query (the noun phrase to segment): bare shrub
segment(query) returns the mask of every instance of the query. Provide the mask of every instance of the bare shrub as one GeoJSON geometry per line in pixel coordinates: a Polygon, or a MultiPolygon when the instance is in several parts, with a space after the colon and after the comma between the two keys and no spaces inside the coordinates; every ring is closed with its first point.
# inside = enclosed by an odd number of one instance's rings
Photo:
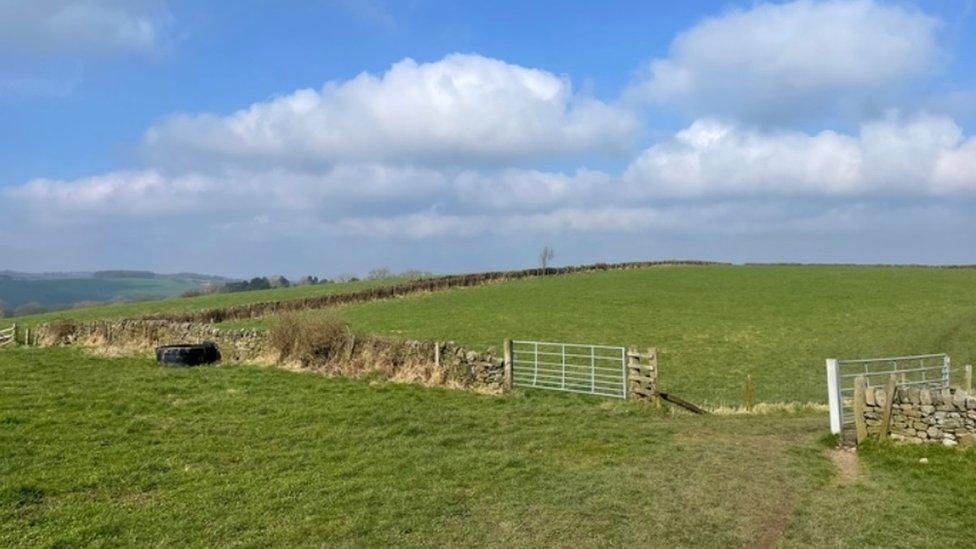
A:
{"type": "Polygon", "coordinates": [[[344,352],[353,341],[348,325],[337,318],[309,318],[290,313],[280,316],[267,332],[270,345],[279,353],[279,361],[296,360],[304,366],[316,363],[325,363],[344,352]]]}
{"type": "Polygon", "coordinates": [[[78,329],[78,325],[74,320],[66,318],[59,318],[51,322],[47,326],[49,337],[58,342],[64,341],[77,333],[78,329]]]}

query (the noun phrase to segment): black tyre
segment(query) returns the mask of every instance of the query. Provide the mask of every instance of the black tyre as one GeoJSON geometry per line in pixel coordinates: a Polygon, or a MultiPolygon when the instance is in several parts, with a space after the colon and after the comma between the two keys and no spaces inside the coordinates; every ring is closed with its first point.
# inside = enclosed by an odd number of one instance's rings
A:
{"type": "Polygon", "coordinates": [[[219,361],[221,357],[219,350],[216,344],[212,342],[205,342],[201,344],[190,344],[170,345],[157,347],[156,352],[157,362],[162,364],[182,366],[193,366],[213,363],[219,361]]]}

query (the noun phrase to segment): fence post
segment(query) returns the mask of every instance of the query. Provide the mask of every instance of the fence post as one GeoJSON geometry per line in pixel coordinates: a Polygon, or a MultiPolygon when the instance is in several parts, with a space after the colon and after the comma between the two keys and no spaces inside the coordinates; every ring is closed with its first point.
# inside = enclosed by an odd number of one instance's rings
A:
{"type": "Polygon", "coordinates": [[[964,379],[964,388],[966,392],[972,394],[973,390],[973,367],[971,364],[967,364],[964,369],[965,370],[964,379]]]}
{"type": "Polygon", "coordinates": [[[837,359],[826,359],[826,367],[828,391],[828,401],[830,417],[830,430],[832,434],[838,435],[842,434],[842,414],[840,394],[840,384],[839,365],[837,359]]]}
{"type": "Polygon", "coordinates": [[[860,444],[867,438],[867,427],[865,417],[866,380],[864,376],[858,376],[854,381],[854,392],[853,409],[857,443],[860,444]]]}
{"type": "Polygon", "coordinates": [[[647,350],[651,381],[649,387],[655,407],[661,407],[661,400],[659,394],[659,382],[658,359],[657,347],[649,347],[647,350]]]}
{"type": "Polygon", "coordinates": [[[12,342],[15,346],[17,344],[18,328],[16,323],[14,323],[12,327],[13,328],[12,337],[12,342]]]}
{"type": "Polygon", "coordinates": [[[639,372],[639,364],[638,351],[636,346],[629,346],[627,353],[627,384],[629,387],[629,394],[635,397],[638,393],[636,389],[640,389],[638,380],[639,372]]]}
{"type": "Polygon", "coordinates": [[[942,376],[942,380],[944,384],[944,387],[948,388],[950,384],[950,369],[951,359],[948,354],[944,354],[943,363],[942,376]]]}
{"type": "Polygon", "coordinates": [[[883,411],[881,427],[879,434],[878,440],[882,442],[888,439],[888,431],[890,428],[891,417],[894,397],[895,396],[897,381],[896,375],[893,372],[890,376],[885,388],[885,394],[886,400],[883,411]]]}
{"type": "Polygon", "coordinates": [[[436,340],[434,350],[434,362],[435,366],[439,371],[440,365],[441,342],[437,341],[436,340]]]}
{"type": "Polygon", "coordinates": [[[513,358],[512,347],[512,340],[507,338],[503,342],[504,364],[503,382],[506,389],[511,389],[513,385],[513,381],[512,362],[513,358]]]}
{"type": "Polygon", "coordinates": [[[744,406],[747,412],[752,412],[753,408],[754,392],[753,384],[751,374],[747,374],[746,381],[743,394],[744,402],[744,406]]]}

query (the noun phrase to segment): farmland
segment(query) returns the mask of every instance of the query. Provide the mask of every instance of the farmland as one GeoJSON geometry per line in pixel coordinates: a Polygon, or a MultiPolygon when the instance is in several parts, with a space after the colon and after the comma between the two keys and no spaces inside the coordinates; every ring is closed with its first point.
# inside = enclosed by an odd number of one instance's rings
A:
{"type": "Polygon", "coordinates": [[[142,358],[105,359],[74,349],[0,350],[0,545],[9,546],[96,544],[122,545],[313,544],[361,545],[410,544],[512,546],[568,543],[576,545],[739,546],[754,542],[793,545],[869,544],[906,547],[930,544],[964,546],[970,538],[976,453],[953,452],[940,447],[910,448],[872,447],[861,452],[862,471],[849,478],[836,475],[823,437],[825,417],[814,413],[697,417],[676,415],[627,403],[556,394],[520,393],[499,397],[441,389],[325,377],[254,366],[225,366],[184,370],[161,368],[142,358]]]}
{"type": "MultiPolygon", "coordinates": [[[[815,407],[790,406],[764,413],[699,416],[618,400],[521,390],[499,396],[386,382],[369,376],[355,380],[242,364],[189,369],[162,368],[144,357],[107,358],[78,348],[7,348],[0,355],[0,546],[99,544],[138,545],[308,544],[363,545],[574,545],[707,546],[966,545],[972,538],[976,451],[867,444],[844,463],[827,434],[827,415],[815,407]]],[[[339,316],[361,332],[497,347],[505,336],[660,347],[662,386],[699,404],[740,405],[743,376],[752,374],[759,402],[823,402],[823,357],[948,351],[956,364],[971,360],[976,326],[976,270],[822,266],[670,266],[531,278],[303,312],[304,317],[339,316]]],[[[16,319],[27,326],[62,316],[85,320],[211,308],[354,291],[394,282],[374,281],[206,296],[66,311],[62,314],[16,319]]],[[[272,326],[274,316],[222,324],[226,328],[272,326]]]]}
{"type": "MultiPolygon", "coordinates": [[[[357,330],[428,340],[452,340],[475,347],[499,347],[504,338],[647,346],[660,348],[662,386],[708,406],[741,404],[743,382],[748,373],[755,380],[757,400],[768,402],[825,402],[824,359],[828,357],[866,357],[948,351],[959,373],[962,364],[976,360],[976,269],[958,269],[824,266],[672,266],[527,279],[361,304],[308,314],[341,316],[357,330]]],[[[233,326],[268,327],[273,317],[227,324],[233,326]]]]}

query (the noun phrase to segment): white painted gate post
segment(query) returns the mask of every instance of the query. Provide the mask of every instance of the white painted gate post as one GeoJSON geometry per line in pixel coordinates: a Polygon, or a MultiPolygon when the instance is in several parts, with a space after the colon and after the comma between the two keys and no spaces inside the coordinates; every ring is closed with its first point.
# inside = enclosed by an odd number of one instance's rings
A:
{"type": "Polygon", "coordinates": [[[840,435],[842,431],[842,414],[840,392],[840,382],[839,365],[837,359],[826,359],[826,363],[828,394],[828,400],[830,420],[830,430],[832,434],[840,435]]]}

